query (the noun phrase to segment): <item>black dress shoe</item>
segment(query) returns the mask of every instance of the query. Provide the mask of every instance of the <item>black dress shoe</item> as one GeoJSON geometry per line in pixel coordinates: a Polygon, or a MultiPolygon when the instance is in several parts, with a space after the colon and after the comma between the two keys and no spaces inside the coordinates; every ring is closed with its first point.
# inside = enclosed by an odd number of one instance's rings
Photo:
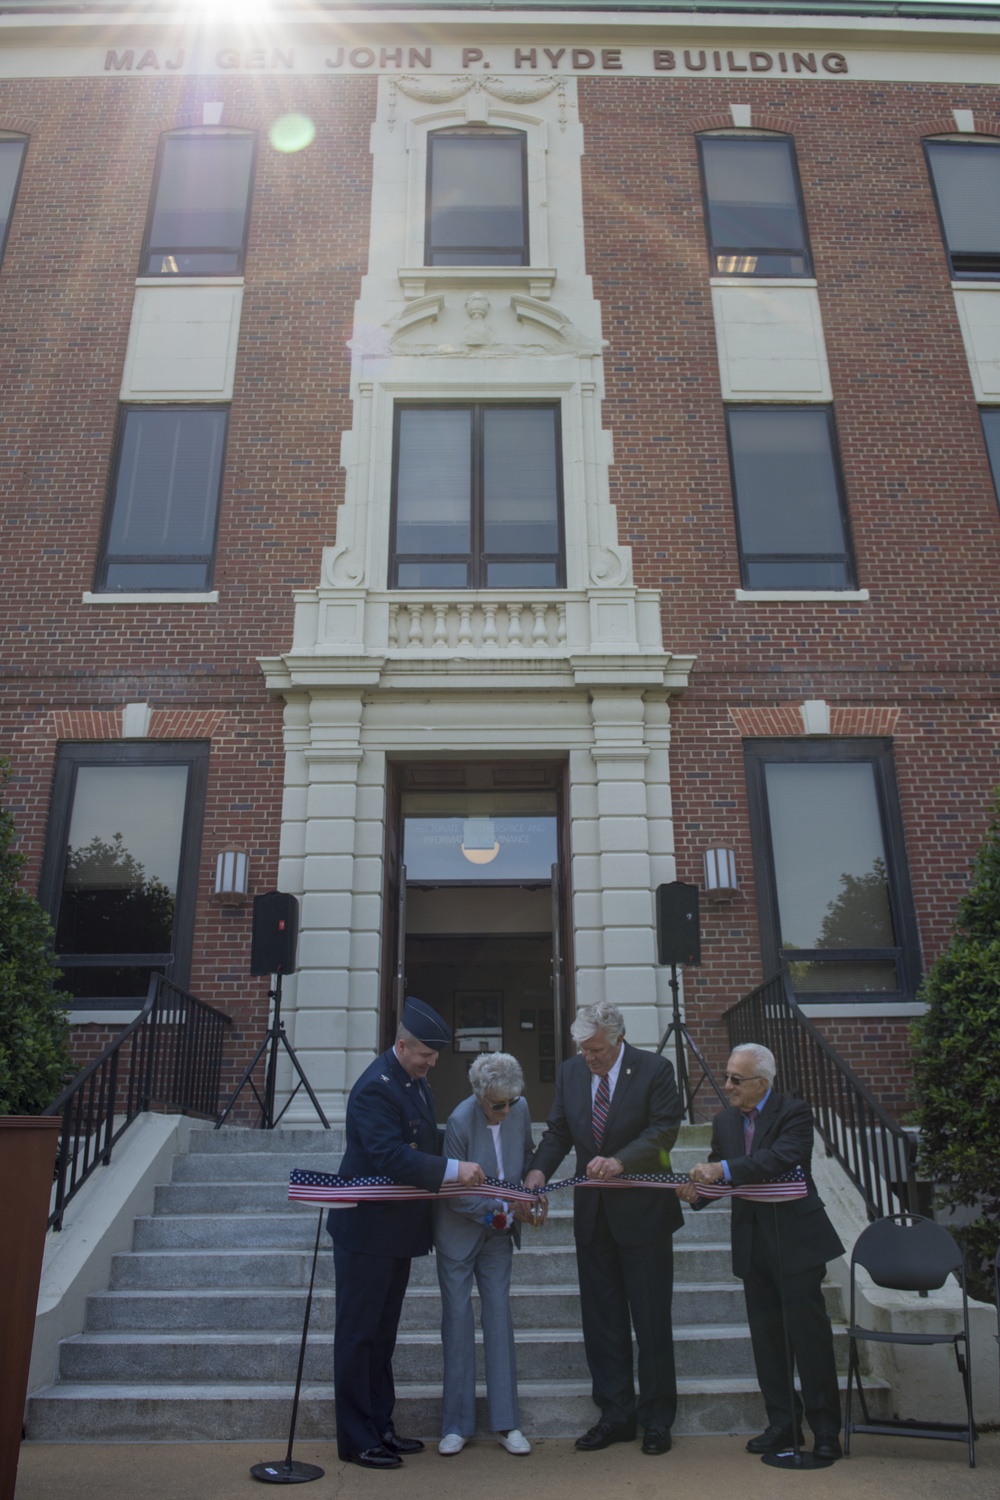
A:
{"type": "Polygon", "coordinates": [[[391,1453],[402,1456],[411,1455],[424,1450],[425,1445],[422,1441],[414,1438],[403,1437],[397,1434],[393,1428],[389,1428],[382,1435],[382,1445],[391,1453]]]}
{"type": "MultiPolygon", "coordinates": [[[[764,1432],[750,1439],[746,1445],[746,1450],[753,1454],[762,1454],[790,1450],[795,1446],[794,1435],[791,1429],[780,1428],[772,1425],[766,1428],[764,1432]]],[[[802,1439],[800,1433],[797,1444],[801,1447],[802,1439]]]]}
{"type": "Polygon", "coordinates": [[[670,1430],[666,1428],[649,1427],[645,1431],[641,1448],[642,1454],[657,1455],[669,1452],[672,1446],[672,1440],[670,1430]]]}
{"type": "Polygon", "coordinates": [[[838,1435],[834,1433],[825,1433],[821,1432],[814,1435],[813,1456],[817,1459],[829,1461],[840,1459],[844,1454],[838,1435]]]}
{"type": "Polygon", "coordinates": [[[631,1442],[637,1437],[635,1424],[617,1424],[601,1421],[576,1440],[575,1447],[582,1451],[597,1451],[619,1442],[631,1442]]]}
{"type": "Polygon", "coordinates": [[[375,1469],[388,1469],[402,1466],[402,1459],[382,1445],[356,1454],[344,1455],[344,1461],[351,1462],[363,1467],[375,1469]]]}

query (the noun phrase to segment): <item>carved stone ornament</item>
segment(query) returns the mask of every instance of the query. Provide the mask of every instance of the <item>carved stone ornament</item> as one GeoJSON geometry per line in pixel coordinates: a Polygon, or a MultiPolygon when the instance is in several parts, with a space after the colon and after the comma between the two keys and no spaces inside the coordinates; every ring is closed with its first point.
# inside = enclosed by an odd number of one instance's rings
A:
{"type": "Polygon", "coordinates": [[[395,86],[406,96],[422,103],[445,103],[453,101],[472,91],[482,91],[499,100],[509,103],[527,103],[537,101],[555,92],[560,86],[560,80],[547,76],[529,81],[477,77],[455,77],[449,80],[433,81],[407,75],[394,80],[395,86]]]}
{"type": "Polygon", "coordinates": [[[478,290],[467,296],[461,305],[465,315],[464,325],[458,321],[458,308],[438,292],[409,302],[401,314],[381,329],[381,339],[369,331],[364,343],[357,337],[350,342],[354,355],[382,355],[387,340],[393,353],[427,356],[466,356],[507,357],[529,355],[575,355],[585,357],[602,353],[602,345],[584,336],[566,315],[550,304],[515,293],[497,309],[485,293],[478,290]]]}
{"type": "Polygon", "coordinates": [[[487,320],[491,305],[488,297],[483,292],[474,292],[467,297],[464,304],[468,320],[463,335],[463,344],[467,347],[478,349],[487,346],[495,340],[487,320]]]}
{"type": "Polygon", "coordinates": [[[631,582],[631,569],[626,549],[610,546],[590,547],[590,577],[593,584],[602,587],[611,587],[631,582]]]}

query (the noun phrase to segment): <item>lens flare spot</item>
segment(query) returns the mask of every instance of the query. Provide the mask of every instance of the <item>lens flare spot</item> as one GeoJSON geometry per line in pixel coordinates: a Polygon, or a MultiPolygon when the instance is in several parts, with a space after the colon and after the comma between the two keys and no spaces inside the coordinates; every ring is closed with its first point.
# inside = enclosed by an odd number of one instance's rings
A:
{"type": "Polygon", "coordinates": [[[285,153],[293,153],[307,148],[315,138],[316,128],[312,120],[303,114],[289,114],[276,119],[269,130],[269,142],[275,150],[285,153]]]}

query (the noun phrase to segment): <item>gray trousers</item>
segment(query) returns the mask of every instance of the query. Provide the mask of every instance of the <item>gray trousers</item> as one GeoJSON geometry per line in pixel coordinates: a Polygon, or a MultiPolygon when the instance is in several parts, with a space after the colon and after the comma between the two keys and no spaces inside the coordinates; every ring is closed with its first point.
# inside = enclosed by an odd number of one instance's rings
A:
{"type": "Polygon", "coordinates": [[[444,1368],[441,1433],[473,1437],[476,1431],[475,1388],[476,1383],[475,1320],[472,1302],[473,1278],[478,1286],[481,1302],[489,1424],[492,1431],[503,1432],[519,1427],[514,1335],[509,1295],[513,1249],[510,1233],[489,1232],[476,1254],[468,1259],[455,1260],[437,1250],[436,1257],[442,1304],[442,1336],[444,1368]]]}

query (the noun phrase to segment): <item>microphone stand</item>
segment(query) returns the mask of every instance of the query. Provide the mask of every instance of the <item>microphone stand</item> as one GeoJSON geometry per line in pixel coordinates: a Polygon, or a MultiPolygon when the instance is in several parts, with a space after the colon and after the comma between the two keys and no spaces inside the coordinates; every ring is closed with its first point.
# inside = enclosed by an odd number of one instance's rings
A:
{"type": "Polygon", "coordinates": [[[325,1471],[317,1466],[293,1460],[292,1451],[296,1427],[316,1268],[324,1210],[320,1209],[318,1219],[309,1286],[305,1309],[291,1416],[287,1450],[284,1458],[280,1461],[264,1462],[251,1467],[250,1474],[256,1480],[267,1483],[285,1484],[306,1482],[323,1477],[325,1471]]]}

